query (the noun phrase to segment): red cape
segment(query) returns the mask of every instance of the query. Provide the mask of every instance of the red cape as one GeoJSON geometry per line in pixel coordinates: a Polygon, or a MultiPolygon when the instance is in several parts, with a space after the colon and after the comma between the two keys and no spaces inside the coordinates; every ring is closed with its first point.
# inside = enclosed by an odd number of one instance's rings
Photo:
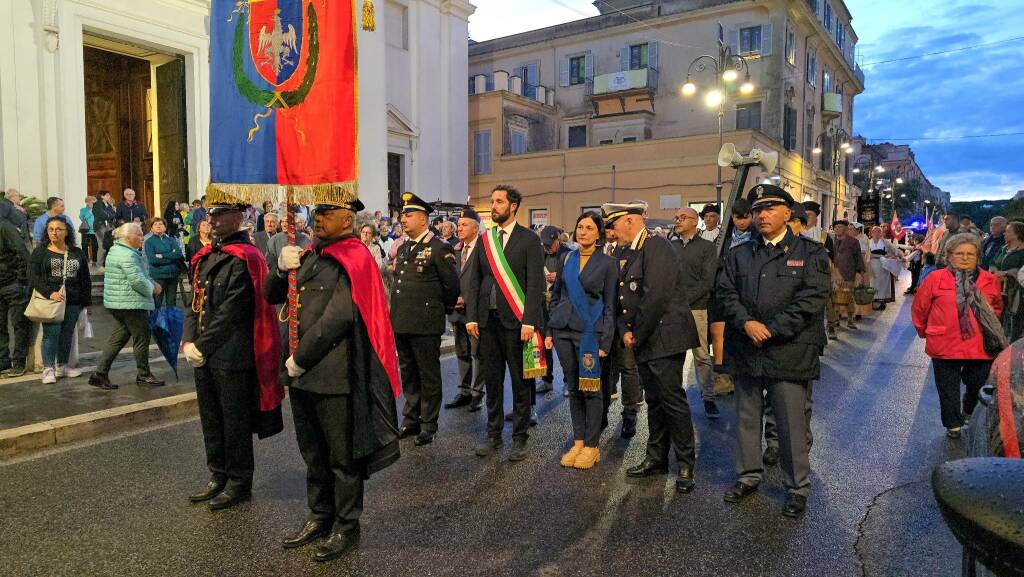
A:
{"type": "Polygon", "coordinates": [[[392,327],[389,308],[379,268],[366,246],[356,237],[348,237],[323,248],[322,253],[336,260],[345,269],[350,280],[352,298],[366,327],[371,344],[386,372],[389,378],[394,396],[399,397],[402,391],[399,376],[396,347],[392,327]]]}
{"type": "MultiPolygon", "coordinates": [[[[278,381],[278,368],[281,356],[281,344],[275,307],[267,302],[263,297],[263,285],[269,271],[263,256],[254,245],[242,243],[221,245],[220,250],[245,262],[254,287],[256,308],[254,315],[253,337],[254,355],[260,390],[260,412],[272,411],[279,407],[285,395],[284,388],[278,381]]],[[[206,245],[192,258],[192,269],[198,274],[198,262],[213,251],[212,245],[206,245]]]]}

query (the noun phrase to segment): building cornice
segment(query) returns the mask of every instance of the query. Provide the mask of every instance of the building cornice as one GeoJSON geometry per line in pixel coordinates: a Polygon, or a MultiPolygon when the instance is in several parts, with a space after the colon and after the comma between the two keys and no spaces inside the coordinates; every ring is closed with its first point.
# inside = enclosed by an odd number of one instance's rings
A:
{"type": "Polygon", "coordinates": [[[442,0],[440,8],[443,13],[451,14],[468,21],[469,16],[475,13],[476,7],[472,3],[465,0],[442,0]]]}

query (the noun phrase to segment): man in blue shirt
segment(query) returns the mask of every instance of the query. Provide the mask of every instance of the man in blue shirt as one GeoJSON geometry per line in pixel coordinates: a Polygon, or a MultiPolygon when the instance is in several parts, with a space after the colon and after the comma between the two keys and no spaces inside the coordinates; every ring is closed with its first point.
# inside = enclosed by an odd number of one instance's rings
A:
{"type": "Polygon", "coordinates": [[[33,228],[33,238],[36,243],[41,243],[46,233],[46,224],[50,217],[60,217],[67,222],[71,230],[76,230],[71,218],[65,214],[65,204],[62,198],[56,197],[49,197],[47,200],[47,212],[37,218],[34,223],[33,228]]]}

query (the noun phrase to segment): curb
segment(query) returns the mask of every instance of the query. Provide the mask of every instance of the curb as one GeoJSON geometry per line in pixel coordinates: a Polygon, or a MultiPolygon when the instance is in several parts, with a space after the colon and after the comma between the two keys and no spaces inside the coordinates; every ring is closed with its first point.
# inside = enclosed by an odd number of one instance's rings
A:
{"type": "Polygon", "coordinates": [[[0,431],[0,460],[5,460],[32,452],[93,438],[105,434],[132,429],[144,425],[187,418],[197,415],[196,393],[187,393],[169,397],[24,426],[0,431]]]}
{"type": "MultiPolygon", "coordinates": [[[[62,418],[0,431],[0,462],[30,453],[71,443],[88,440],[102,435],[135,429],[141,426],[186,419],[198,415],[197,396],[193,392],[62,418]]],[[[452,344],[441,347],[441,356],[454,353],[456,347],[452,344]]]]}

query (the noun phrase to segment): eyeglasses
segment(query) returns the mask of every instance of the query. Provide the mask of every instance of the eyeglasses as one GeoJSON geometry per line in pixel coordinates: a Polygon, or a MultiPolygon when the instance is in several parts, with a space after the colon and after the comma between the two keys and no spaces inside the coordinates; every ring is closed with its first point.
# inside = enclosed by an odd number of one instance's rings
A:
{"type": "Polygon", "coordinates": [[[691,216],[678,216],[678,215],[674,217],[675,222],[676,221],[687,220],[699,220],[695,217],[691,216]]]}
{"type": "Polygon", "coordinates": [[[977,258],[977,254],[974,252],[954,252],[950,255],[957,258],[964,259],[977,258]]]}

